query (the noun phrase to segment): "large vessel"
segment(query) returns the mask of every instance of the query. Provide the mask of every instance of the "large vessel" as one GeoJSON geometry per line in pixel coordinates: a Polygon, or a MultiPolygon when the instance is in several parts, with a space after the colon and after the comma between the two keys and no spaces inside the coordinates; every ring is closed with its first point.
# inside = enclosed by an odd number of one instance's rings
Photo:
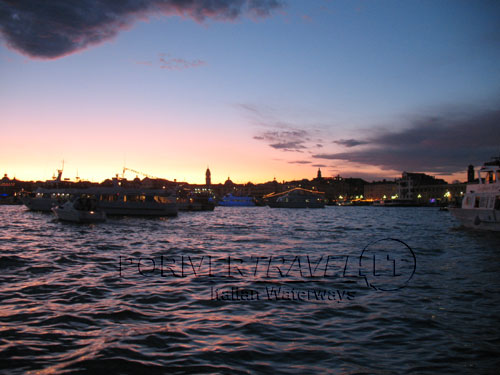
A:
{"type": "Polygon", "coordinates": [[[467,184],[467,189],[460,208],[449,208],[453,215],[466,227],[470,228],[496,231],[500,231],[500,158],[495,158],[494,161],[485,163],[478,171],[478,183],[467,184]]]}
{"type": "Polygon", "coordinates": [[[324,208],[325,202],[324,193],[316,191],[299,188],[295,188],[288,191],[280,193],[274,193],[263,197],[269,206],[273,208],[324,208]]]}
{"type": "Polygon", "coordinates": [[[86,193],[94,196],[97,200],[97,208],[103,210],[108,215],[155,216],[177,216],[176,195],[164,189],[146,189],[134,188],[112,187],[97,187],[88,189],[86,193]]]}
{"type": "Polygon", "coordinates": [[[94,198],[97,202],[97,209],[104,211],[108,215],[159,216],[177,216],[176,196],[166,189],[153,189],[127,188],[119,186],[112,187],[93,187],[82,189],[45,189],[41,188],[36,191],[33,196],[24,197],[23,203],[31,210],[50,212],[52,208],[63,203],[68,200],[82,196],[94,198]]]}

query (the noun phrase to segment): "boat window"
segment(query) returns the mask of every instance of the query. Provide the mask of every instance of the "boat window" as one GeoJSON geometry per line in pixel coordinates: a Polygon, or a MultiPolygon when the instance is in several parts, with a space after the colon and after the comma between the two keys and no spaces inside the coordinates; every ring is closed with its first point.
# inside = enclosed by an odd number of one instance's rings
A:
{"type": "Polygon", "coordinates": [[[493,183],[494,181],[494,174],[490,171],[488,172],[487,173],[487,179],[488,183],[493,183]]]}
{"type": "Polygon", "coordinates": [[[116,201],[118,200],[118,196],[115,194],[104,194],[100,195],[100,200],[103,201],[110,201],[108,202],[116,201]]]}
{"type": "Polygon", "coordinates": [[[496,196],[495,201],[494,209],[496,210],[500,210],[500,196],[496,196]]]}
{"type": "Polygon", "coordinates": [[[480,207],[483,208],[487,208],[488,206],[488,197],[481,197],[480,200],[480,207]]]}
{"type": "Polygon", "coordinates": [[[475,206],[475,208],[479,208],[480,202],[480,198],[478,197],[476,197],[475,202],[474,208],[475,206]]]}
{"type": "Polygon", "coordinates": [[[154,196],[154,199],[156,202],[164,204],[169,202],[168,198],[167,198],[163,196],[154,196]]]}

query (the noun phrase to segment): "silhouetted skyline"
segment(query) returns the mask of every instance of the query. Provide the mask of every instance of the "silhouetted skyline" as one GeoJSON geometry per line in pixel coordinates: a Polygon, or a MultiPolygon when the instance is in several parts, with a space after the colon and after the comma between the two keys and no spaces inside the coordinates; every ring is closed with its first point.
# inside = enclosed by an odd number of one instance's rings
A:
{"type": "Polygon", "coordinates": [[[14,3],[0,1],[0,100],[2,143],[0,150],[0,172],[26,180],[50,178],[62,159],[66,160],[65,176],[100,181],[130,166],[164,178],[204,183],[203,167],[210,164],[214,181],[259,182],[314,177],[318,166],[329,176],[338,174],[369,179],[398,177],[402,170],[437,174],[449,180],[462,179],[468,164],[478,165],[500,152],[500,104],[499,31],[500,3],[495,1],[385,2],[341,1],[186,1],[152,0],[113,4],[82,1],[69,7],[60,2],[14,3]]]}

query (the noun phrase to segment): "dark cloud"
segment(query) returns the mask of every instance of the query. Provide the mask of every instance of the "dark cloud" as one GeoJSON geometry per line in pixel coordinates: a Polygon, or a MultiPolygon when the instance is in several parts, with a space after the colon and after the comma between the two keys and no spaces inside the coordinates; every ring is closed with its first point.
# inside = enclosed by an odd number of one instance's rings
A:
{"type": "Polygon", "coordinates": [[[500,109],[486,112],[480,113],[470,113],[466,115],[441,115],[432,117],[415,119],[409,128],[399,131],[382,131],[372,138],[366,139],[370,146],[366,149],[349,152],[312,155],[316,159],[341,160],[368,165],[377,166],[387,170],[410,171],[419,171],[439,173],[452,173],[464,170],[468,164],[477,165],[500,153],[500,109]]]}
{"type": "Polygon", "coordinates": [[[128,28],[138,19],[153,14],[159,14],[169,16],[178,15],[190,18],[200,22],[208,18],[219,20],[233,20],[242,15],[260,17],[267,16],[274,9],[280,7],[280,0],[136,0],[114,1],[90,0],[69,1],[63,0],[24,1],[0,0],[0,32],[9,47],[29,56],[39,58],[57,58],[110,39],[122,30],[128,28]]]}
{"type": "Polygon", "coordinates": [[[302,143],[304,142],[300,141],[289,141],[291,142],[278,143],[270,144],[271,147],[276,149],[295,150],[304,149],[305,147],[302,143]]]}
{"type": "Polygon", "coordinates": [[[290,110],[284,115],[274,108],[264,105],[257,105],[242,103],[236,106],[244,111],[242,112],[249,117],[255,125],[268,130],[260,130],[252,139],[266,142],[270,147],[284,151],[304,153],[305,152],[311,153],[310,148],[323,148],[323,132],[321,128],[318,129],[318,124],[310,124],[292,121],[283,120],[283,117],[290,117],[290,110]]]}
{"type": "Polygon", "coordinates": [[[363,145],[369,143],[366,141],[351,139],[340,139],[332,142],[346,147],[354,147],[359,145],[363,145]]]}
{"type": "Polygon", "coordinates": [[[289,161],[290,164],[309,164],[312,162],[310,161],[302,160],[298,160],[296,161],[289,161]]]}
{"type": "Polygon", "coordinates": [[[278,130],[274,130],[266,131],[257,136],[252,137],[257,140],[261,140],[269,143],[269,146],[273,148],[278,149],[285,151],[289,151],[302,152],[303,149],[306,149],[305,142],[309,139],[307,131],[299,129],[282,129],[278,130]]]}
{"type": "Polygon", "coordinates": [[[328,167],[327,165],[323,164],[312,164],[313,167],[324,168],[328,167]]]}

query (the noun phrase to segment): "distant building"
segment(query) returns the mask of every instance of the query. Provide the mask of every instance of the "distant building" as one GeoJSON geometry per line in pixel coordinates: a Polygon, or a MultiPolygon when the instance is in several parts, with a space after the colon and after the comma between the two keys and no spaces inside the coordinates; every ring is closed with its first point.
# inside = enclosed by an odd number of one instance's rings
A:
{"type": "Polygon", "coordinates": [[[367,199],[375,200],[390,199],[391,197],[396,195],[397,190],[397,186],[396,182],[387,181],[383,180],[384,181],[380,181],[374,182],[364,185],[364,198],[367,199]]]}
{"type": "MultiPolygon", "coordinates": [[[[259,198],[272,193],[278,193],[282,191],[283,191],[283,186],[277,182],[275,178],[271,181],[264,183],[253,185],[252,183],[251,189],[249,189],[247,194],[254,197],[259,198]]],[[[247,187],[248,189],[248,185],[247,183],[247,187]]]]}
{"type": "Polygon", "coordinates": [[[428,185],[424,185],[416,186],[413,193],[414,200],[419,201],[426,203],[430,202],[435,203],[445,201],[455,201],[459,204],[466,190],[466,184],[444,184],[428,185]]]}
{"type": "Polygon", "coordinates": [[[402,178],[397,181],[397,190],[396,194],[398,199],[405,199],[427,203],[431,202],[434,203],[453,200],[459,202],[463,196],[466,188],[465,184],[456,183],[452,184],[448,184],[445,180],[421,173],[413,173],[403,172],[402,178]]]}
{"type": "Polygon", "coordinates": [[[9,179],[8,175],[4,173],[4,177],[0,181],[0,204],[13,204],[20,203],[20,193],[23,191],[32,191],[35,185],[33,182],[26,182],[18,180],[14,177],[13,179],[9,179]]]}
{"type": "Polygon", "coordinates": [[[234,189],[235,191],[235,185],[230,179],[230,177],[228,177],[224,184],[224,193],[228,193],[233,191],[234,189]]]}
{"type": "Polygon", "coordinates": [[[442,179],[438,179],[433,176],[428,175],[424,173],[416,173],[402,172],[402,178],[397,181],[397,195],[399,199],[404,199],[413,200],[418,197],[415,194],[415,188],[420,186],[447,185],[446,181],[442,179]]]}
{"type": "Polygon", "coordinates": [[[206,186],[208,189],[211,185],[211,173],[209,168],[207,166],[206,175],[206,186]]]}
{"type": "Polygon", "coordinates": [[[322,174],[320,168],[318,168],[317,177],[318,180],[321,180],[322,178],[322,174]]]}

